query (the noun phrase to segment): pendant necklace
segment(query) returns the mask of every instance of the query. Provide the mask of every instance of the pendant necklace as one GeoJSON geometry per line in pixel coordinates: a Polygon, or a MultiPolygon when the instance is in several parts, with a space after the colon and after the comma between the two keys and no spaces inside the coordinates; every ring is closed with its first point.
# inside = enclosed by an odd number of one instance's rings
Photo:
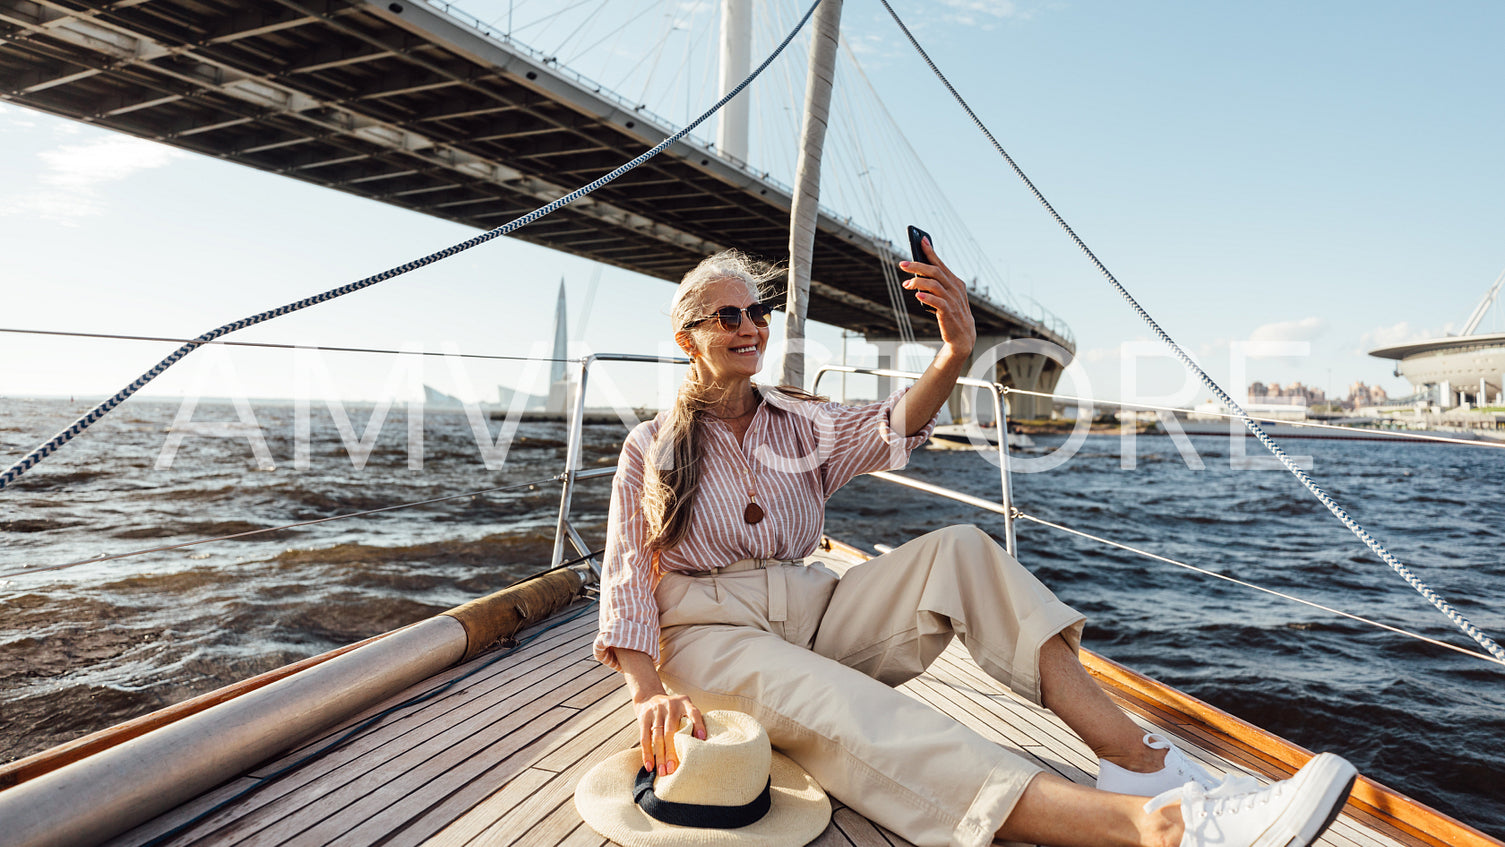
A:
{"type": "Polygon", "coordinates": [[[743,512],[744,521],[748,524],[756,524],[764,518],[764,511],[756,502],[756,485],[755,472],[749,468],[748,476],[749,488],[749,502],[743,512]]]}
{"type": "Polygon", "coordinates": [[[743,518],[748,525],[755,524],[762,520],[766,514],[760,505],[756,503],[756,470],[749,461],[747,475],[748,495],[749,501],[744,509],[743,518]]]}
{"type": "MultiPolygon", "coordinates": [[[[745,522],[750,525],[760,522],[764,518],[765,513],[761,506],[756,503],[756,477],[755,472],[749,464],[747,478],[749,502],[744,509],[743,516],[745,522]]],[[[707,414],[724,421],[740,419],[757,410],[757,396],[755,392],[753,406],[739,415],[728,417],[719,416],[707,410],[707,414]]]]}
{"type": "Polygon", "coordinates": [[[742,519],[750,524],[756,524],[763,519],[763,507],[757,503],[757,473],[748,467],[748,505],[742,511],[742,519]]]}

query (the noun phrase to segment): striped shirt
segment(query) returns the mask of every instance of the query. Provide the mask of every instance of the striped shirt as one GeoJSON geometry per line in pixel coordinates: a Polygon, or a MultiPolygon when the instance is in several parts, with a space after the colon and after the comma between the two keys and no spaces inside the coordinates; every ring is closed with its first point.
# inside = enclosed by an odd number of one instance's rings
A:
{"type": "MultiPolygon", "coordinates": [[[[904,386],[882,402],[859,406],[799,400],[760,385],[762,398],[741,444],[726,423],[709,417],[702,422],[700,483],[684,541],[659,555],[659,565],[664,571],[703,572],[747,558],[798,559],[813,553],[824,528],[824,503],[838,488],[861,473],[904,467],[910,453],[930,436],[934,418],[915,436],[901,437],[890,428],[890,413],[908,388],[904,386]],[[752,491],[766,516],[750,525],[743,516],[752,491]]],[[[601,585],[600,627],[593,651],[597,659],[619,670],[613,647],[642,651],[659,660],[659,615],[654,595],[658,577],[646,548],[649,535],[641,504],[645,462],[667,411],[635,428],[625,440],[613,484],[601,585]]]]}

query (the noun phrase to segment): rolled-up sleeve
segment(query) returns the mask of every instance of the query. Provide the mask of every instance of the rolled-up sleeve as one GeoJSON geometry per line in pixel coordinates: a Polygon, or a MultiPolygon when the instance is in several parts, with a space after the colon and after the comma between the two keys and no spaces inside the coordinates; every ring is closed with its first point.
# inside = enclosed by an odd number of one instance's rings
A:
{"type": "Polygon", "coordinates": [[[875,471],[900,469],[906,465],[910,454],[929,438],[937,422],[938,416],[933,416],[920,431],[911,436],[902,436],[891,426],[891,414],[899,401],[910,388],[904,385],[881,402],[857,406],[847,406],[837,403],[826,404],[831,421],[831,447],[828,458],[820,466],[823,493],[828,499],[843,485],[858,475],[875,471]]]}
{"type": "Polygon", "coordinates": [[[625,441],[613,482],[601,584],[599,632],[594,644],[594,657],[616,670],[621,670],[615,654],[616,647],[648,653],[656,663],[659,659],[660,621],[654,593],[658,577],[647,549],[648,531],[641,505],[644,474],[644,460],[652,435],[645,424],[634,430],[625,441]]]}

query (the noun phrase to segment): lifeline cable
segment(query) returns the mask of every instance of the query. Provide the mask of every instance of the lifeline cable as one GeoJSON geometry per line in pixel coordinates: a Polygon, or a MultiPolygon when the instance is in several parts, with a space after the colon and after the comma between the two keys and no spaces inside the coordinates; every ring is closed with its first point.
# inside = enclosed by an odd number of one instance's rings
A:
{"type": "Polygon", "coordinates": [[[1175,566],[1203,576],[1210,577],[1322,611],[1497,665],[1505,663],[1490,655],[1436,639],[1395,626],[1275,590],[1204,568],[1046,520],[1015,509],[1013,515],[1015,519],[1029,521],[1039,525],[1175,566]]]}
{"type": "Polygon", "coordinates": [[[891,472],[880,471],[870,474],[879,479],[939,496],[989,512],[1035,523],[1056,530],[1188,570],[1199,575],[1210,577],[1323,611],[1497,665],[1505,663],[1488,654],[1445,642],[1417,633],[1239,579],[1146,550],[1046,520],[1023,512],[1016,507],[1006,508],[1001,504],[961,492],[924,482],[916,478],[891,472]]]}
{"type": "Polygon", "coordinates": [[[720,109],[754,80],[778,57],[811,17],[821,0],[814,0],[805,14],[772,53],[738,85],[692,122],[641,155],[597,180],[504,225],[439,251],[356,282],[219,327],[185,344],[140,377],[47,441],[0,475],[0,491],[32,467],[82,432],[167,369],[200,346],[224,335],[354,292],[439,261],[521,228],[587,195],[640,165],[678,141],[720,109]]]}
{"type": "Polygon", "coordinates": [[[1326,430],[1345,433],[1355,438],[1384,441],[1393,440],[1408,440],[1450,444],[1468,447],[1480,447],[1505,450],[1505,442],[1496,442],[1451,438],[1401,430],[1379,430],[1304,421],[1292,421],[1269,417],[1246,415],[1187,408],[1097,399],[1075,395],[1047,392],[1039,392],[1005,386],[1003,394],[1017,394],[1044,398],[1075,401],[1088,406],[1099,405],[1158,411],[1191,413],[1224,418],[1256,421],[1286,425],[1301,429],[1326,430]]]}
{"type": "Polygon", "coordinates": [[[208,543],[243,538],[254,535],[283,531],[339,520],[472,497],[484,494],[520,489],[562,480],[559,476],[551,477],[418,501],[335,515],[277,526],[256,529],[220,536],[109,555],[100,555],[90,558],[52,565],[29,567],[7,572],[0,572],[0,579],[25,576],[153,553],[178,549],[208,543]]]}
{"type": "Polygon", "coordinates": [[[1211,390],[1216,398],[1240,418],[1251,433],[1338,519],[1381,559],[1461,630],[1499,660],[1505,663],[1505,650],[1465,618],[1410,571],[1303,472],[1243,409],[1203,370],[1189,356],[1159,325],[1105,266],[1055,209],[981,121],[921,46],[887,0],[880,0],[920,56],[1039,202],[1076,245],[1175,356],[1211,390]]]}
{"type": "Polygon", "coordinates": [[[0,333],[154,342],[168,342],[199,346],[207,343],[217,346],[302,351],[368,353],[446,358],[510,361],[579,363],[581,358],[565,358],[414,350],[293,344],[270,342],[220,341],[204,342],[199,340],[160,336],[148,336],[0,327],[0,333]]]}

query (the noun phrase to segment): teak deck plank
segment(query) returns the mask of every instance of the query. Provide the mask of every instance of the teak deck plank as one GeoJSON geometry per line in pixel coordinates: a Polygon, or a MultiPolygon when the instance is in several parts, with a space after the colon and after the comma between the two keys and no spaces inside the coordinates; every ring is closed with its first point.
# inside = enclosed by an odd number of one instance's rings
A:
{"type": "Polygon", "coordinates": [[[515,792],[499,791],[469,812],[443,833],[455,831],[475,832],[474,836],[461,843],[507,844],[509,839],[523,836],[541,819],[563,802],[568,801],[573,809],[573,792],[579,778],[587,769],[616,751],[628,748],[636,735],[635,723],[630,706],[625,704],[614,711],[611,719],[595,722],[586,732],[596,740],[583,758],[560,771],[535,771],[543,776],[545,790],[530,792],[518,798],[515,792]]]}
{"type": "MultiPolygon", "coordinates": [[[[214,815],[171,843],[186,844],[202,838],[212,831],[214,844],[235,840],[235,829],[256,830],[255,825],[241,827],[236,823],[302,789],[297,804],[307,805],[323,796],[328,789],[307,788],[310,784],[338,770],[356,758],[388,746],[395,736],[400,738],[422,718],[419,711],[395,717],[378,732],[371,732],[329,755],[298,770],[246,798],[231,808],[214,815]]],[[[208,795],[216,798],[214,802],[195,801],[142,826],[109,843],[122,846],[142,843],[194,816],[200,811],[248,786],[255,784],[255,780],[247,780],[234,790],[217,789],[208,795]]],[[[345,731],[365,718],[409,697],[412,692],[404,692],[279,759],[253,771],[251,776],[265,776],[345,731]]],[[[547,680],[557,672],[560,661],[554,657],[560,648],[573,653],[579,633],[565,634],[563,644],[541,653],[528,659],[526,665],[537,666],[539,680],[547,680]]],[[[526,674],[515,680],[502,679],[492,693],[504,692],[525,684],[529,678],[526,674]]],[[[389,760],[396,751],[390,748],[386,754],[377,754],[363,762],[364,771],[389,760]]],[[[468,705],[462,701],[449,703],[447,711],[458,711],[468,705]]],[[[436,677],[415,688],[432,688],[440,678],[436,677]]],[[[562,661],[565,666],[579,660],[572,657],[562,661]]],[[[485,680],[477,679],[472,685],[481,685],[485,680]]],[[[447,671],[445,677],[456,675],[447,671]]]]}
{"type": "MultiPolygon", "coordinates": [[[[373,727],[324,758],[285,775],[170,843],[338,845],[538,845],[542,847],[602,847],[609,843],[581,823],[573,804],[573,790],[582,774],[605,757],[636,744],[637,730],[621,678],[590,658],[596,623],[590,616],[550,631],[510,656],[487,654],[425,682],[366,713],[370,715],[476,670],[450,691],[373,727]]],[[[926,673],[901,688],[987,737],[1020,750],[1066,778],[1092,784],[1097,763],[1087,746],[1047,711],[1016,697],[981,671],[956,643],[926,673]]],[[[1268,778],[1282,768],[1212,734],[1134,691],[1110,690],[1140,725],[1171,737],[1192,757],[1217,772],[1238,768],[1268,778]]],[[[833,798],[833,822],[815,844],[833,847],[913,847],[833,798]]],[[[1328,847],[1407,847],[1413,843],[1385,825],[1373,828],[1373,815],[1350,809],[1319,843],[1328,847]]],[[[111,842],[118,847],[133,847],[187,820],[256,781],[243,776],[111,842]]],[[[364,720],[362,715],[252,772],[264,777],[364,720]]]]}
{"type": "MultiPolygon", "coordinates": [[[[431,690],[471,673],[476,673],[456,695],[473,690],[496,692],[498,686],[504,686],[507,691],[523,688],[540,678],[546,678],[550,672],[538,673],[544,665],[555,666],[566,657],[575,658],[580,633],[595,630],[592,621],[576,621],[543,635],[536,644],[530,644],[521,662],[484,667],[490,656],[484,656],[474,662],[446,670],[409,690],[398,694],[326,732],[296,749],[252,772],[252,776],[260,776],[298,758],[370,717],[404,701],[421,691],[431,690]]],[[[415,710],[392,719],[388,725],[395,727],[413,721],[423,722],[432,719],[436,707],[441,713],[467,705],[462,697],[445,698],[421,710],[415,710]]],[[[360,750],[358,742],[346,749],[360,750]]],[[[388,738],[394,733],[383,733],[388,738]]]]}
{"type": "Polygon", "coordinates": [[[592,830],[581,821],[573,831],[558,843],[558,847],[606,847],[611,843],[592,830]]]}
{"type": "Polygon", "coordinates": [[[232,780],[204,794],[130,830],[105,843],[105,847],[137,847],[160,836],[240,792],[255,785],[258,781],[249,777],[241,777],[232,780]]]}
{"type": "Polygon", "coordinates": [[[912,847],[910,842],[893,835],[867,819],[852,809],[845,807],[833,810],[833,827],[840,830],[854,847],[912,847]]]}
{"type": "Polygon", "coordinates": [[[478,755],[466,763],[466,767],[431,778],[411,795],[416,799],[382,809],[380,814],[363,824],[357,831],[370,833],[363,838],[364,843],[373,843],[385,832],[405,826],[411,838],[442,829],[448,822],[500,787],[504,787],[519,773],[532,768],[532,764],[578,733],[569,729],[573,720],[578,728],[582,721],[601,722],[618,707],[615,702],[604,702],[584,711],[556,707],[550,710],[551,724],[525,748],[509,753],[502,763],[495,765],[489,760],[506,751],[500,748],[491,756],[478,755]]]}
{"type": "Polygon", "coordinates": [[[509,737],[518,732],[526,740],[556,725],[575,711],[562,709],[531,691],[537,687],[542,695],[562,690],[571,692],[594,681],[585,679],[588,671],[572,659],[563,669],[566,682],[557,686],[557,680],[542,680],[515,692],[504,686],[495,691],[502,699],[487,706],[483,698],[477,698],[464,709],[452,709],[443,716],[452,719],[460,712],[464,719],[429,721],[407,731],[381,756],[371,757],[388,769],[399,768],[384,782],[371,786],[365,777],[373,771],[359,759],[350,759],[351,767],[342,767],[308,785],[320,802],[287,809],[284,804],[270,804],[257,812],[257,834],[244,843],[282,843],[306,830],[309,843],[324,843],[322,836],[334,838],[377,812],[426,800],[440,786],[454,782],[460,774],[477,776],[490,766],[478,760],[474,738],[492,737],[498,740],[481,748],[497,746],[510,751],[518,745],[509,737]]]}

